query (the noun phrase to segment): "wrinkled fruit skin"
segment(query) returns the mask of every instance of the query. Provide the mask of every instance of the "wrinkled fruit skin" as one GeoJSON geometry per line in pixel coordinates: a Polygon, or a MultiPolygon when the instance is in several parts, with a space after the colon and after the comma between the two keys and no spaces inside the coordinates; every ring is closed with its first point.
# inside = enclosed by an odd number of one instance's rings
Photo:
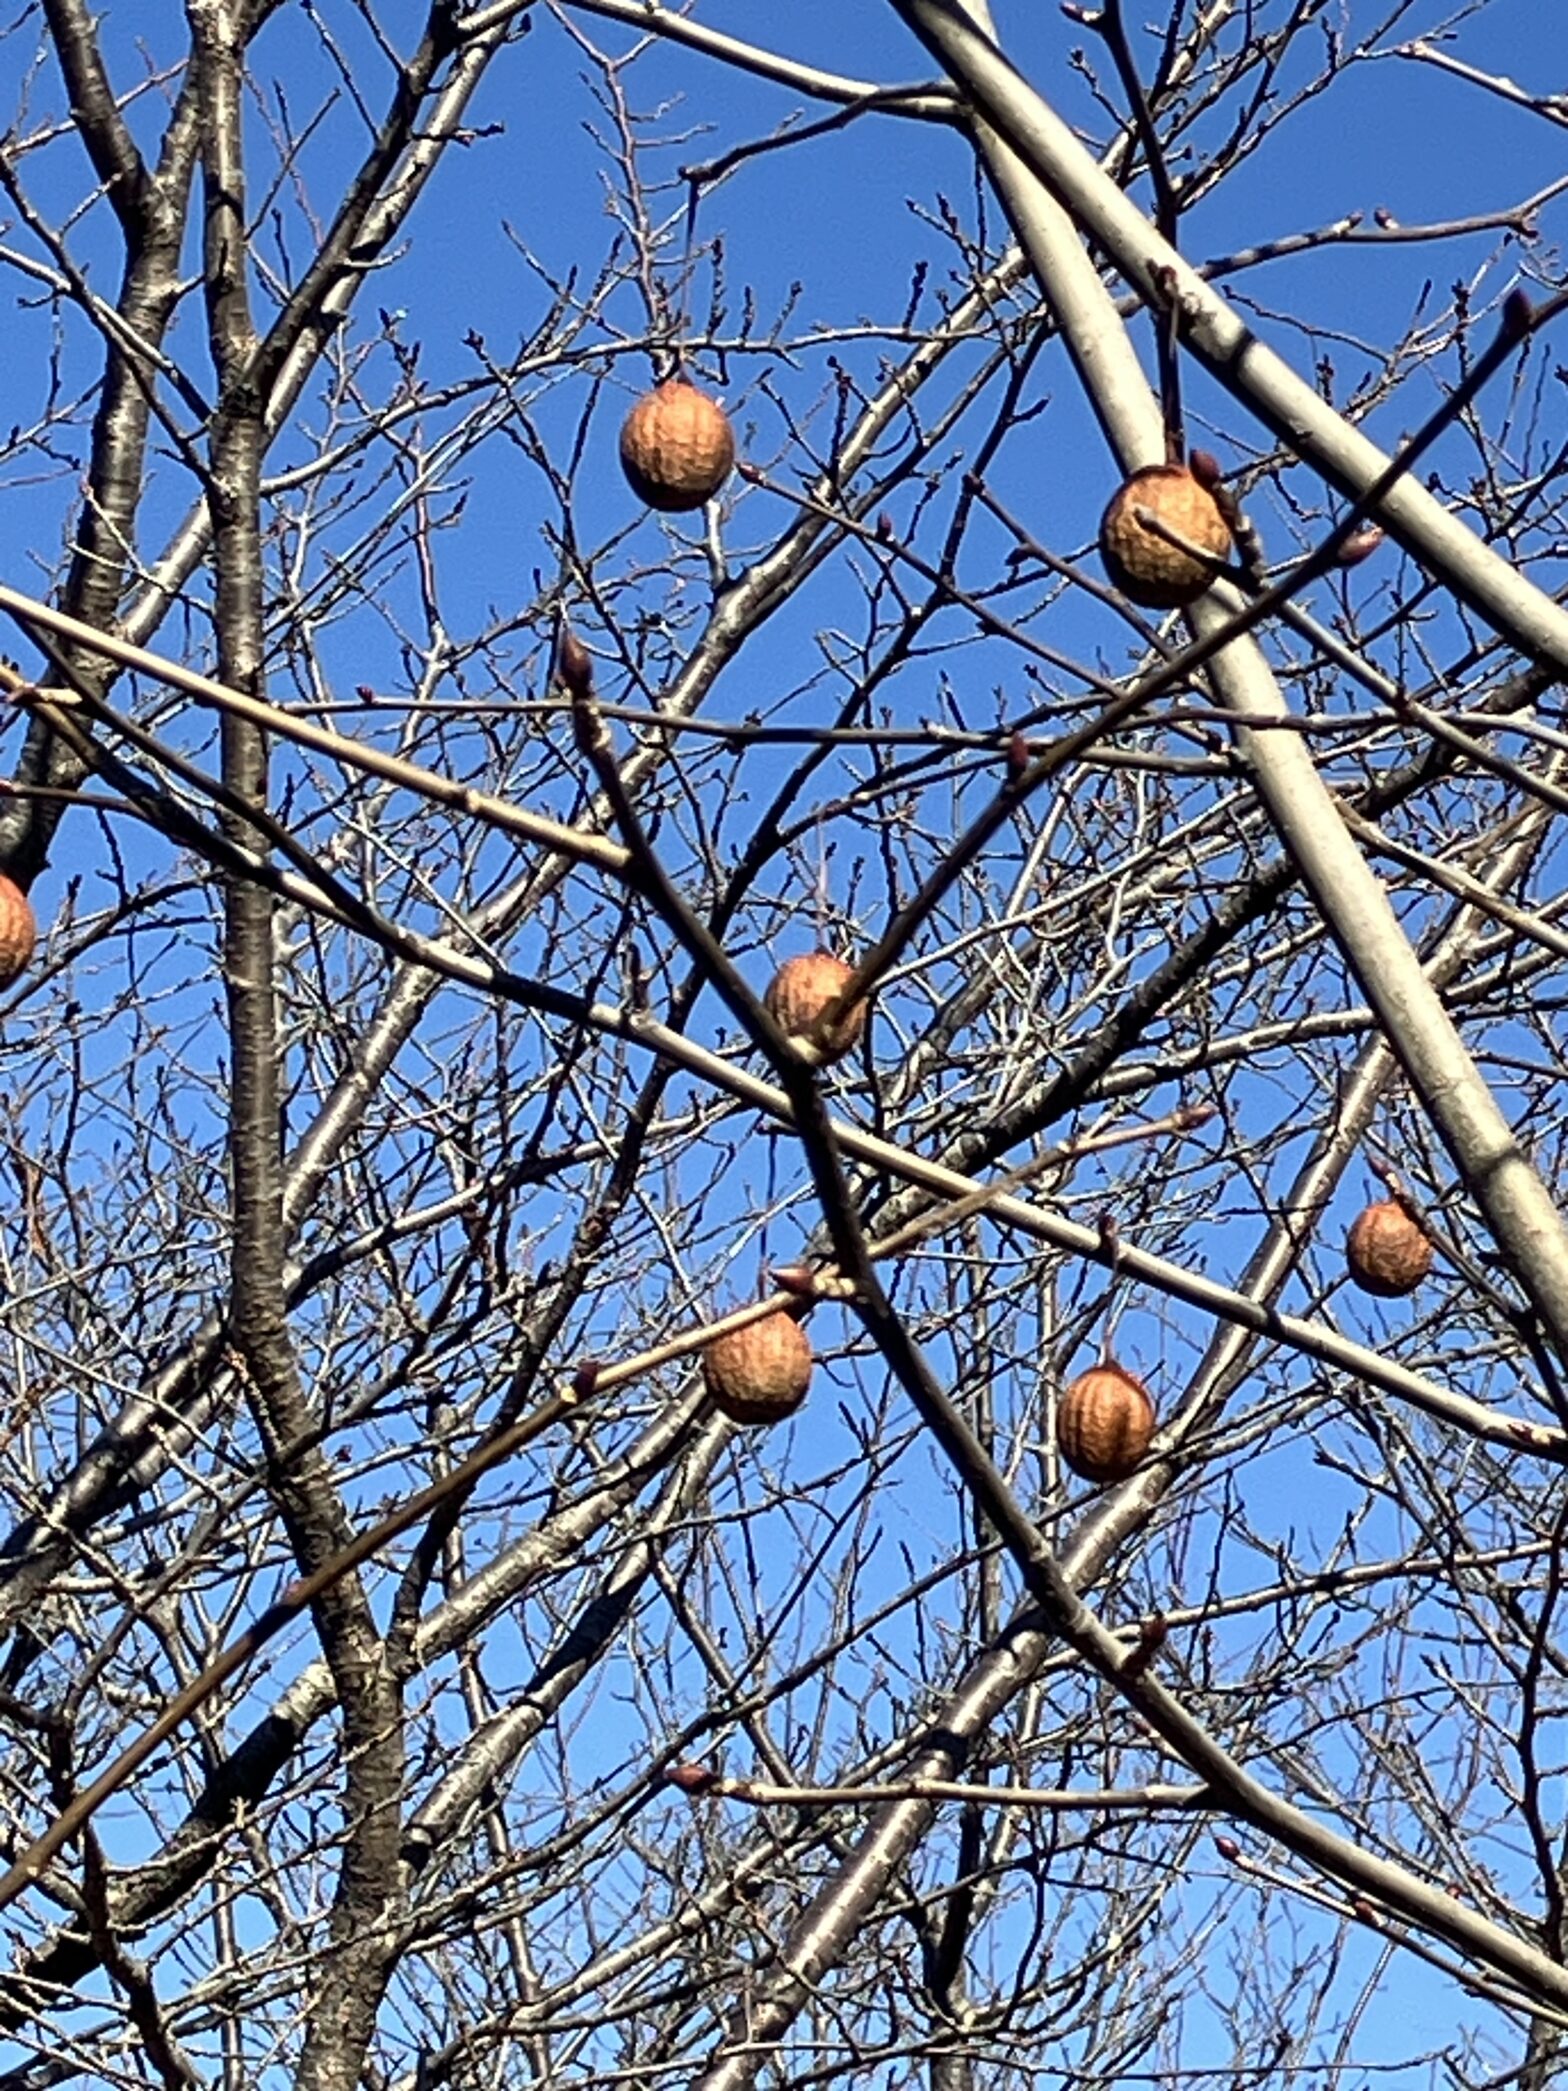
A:
{"type": "Polygon", "coordinates": [[[1403,1297],[1412,1293],[1429,1273],[1433,1262],[1433,1247],[1428,1237],[1397,1201],[1389,1200],[1370,1204],[1353,1223],[1346,1241],[1346,1260],[1350,1276],[1360,1289],[1381,1298],[1403,1297]]]}
{"type": "Polygon", "coordinates": [[[822,1039],[815,1039],[812,1026],[852,977],[854,969],[828,952],[818,951],[789,959],[777,971],[763,999],[768,1012],[792,1041],[815,1045],[817,1058],[826,1064],[838,1060],[854,1048],[863,1034],[868,1010],[864,1001],[853,1004],[822,1039]]]}
{"type": "Polygon", "coordinates": [[[4,874],[0,874],[0,988],[7,987],[19,977],[31,958],[37,941],[37,926],[33,910],[27,897],[16,883],[4,874]]]}
{"type": "Polygon", "coordinates": [[[716,1407],[737,1424],[764,1425],[784,1419],[799,1409],[806,1399],[812,1371],[812,1350],[805,1332],[789,1314],[781,1311],[717,1338],[702,1354],[706,1388],[716,1407]]]}
{"type": "Polygon", "coordinates": [[[1138,508],[1154,514],[1182,539],[1221,560],[1229,558],[1233,547],[1230,531],[1211,493],[1181,466],[1151,466],[1132,475],[1113,497],[1102,518],[1099,543],[1103,560],[1113,584],[1132,601],[1144,607],[1163,609],[1183,607],[1197,600],[1211,583],[1212,572],[1202,561],[1161,537],[1137,518],[1138,508]]]}
{"type": "Polygon", "coordinates": [[[1108,1360],[1082,1373],[1064,1390],[1057,1407],[1056,1444],[1065,1463],[1082,1478],[1102,1484],[1124,1480],[1137,1468],[1148,1448],[1157,1423],[1153,1402],[1143,1384],[1120,1366],[1108,1360]]]}
{"type": "Polygon", "coordinates": [[[624,421],[620,436],[620,457],[627,480],[638,498],[657,511],[676,513],[699,509],[715,494],[734,465],[734,437],[723,408],[704,393],[681,381],[671,380],[639,399],[624,421]]]}

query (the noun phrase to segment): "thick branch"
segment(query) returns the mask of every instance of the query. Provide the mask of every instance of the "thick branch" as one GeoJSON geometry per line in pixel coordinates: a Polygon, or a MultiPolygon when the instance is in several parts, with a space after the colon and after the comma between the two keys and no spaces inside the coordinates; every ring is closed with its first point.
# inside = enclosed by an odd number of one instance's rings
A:
{"type": "Polygon", "coordinates": [[[120,112],[104,66],[95,24],[82,0],[44,0],[44,11],[70,99],[72,116],[95,170],[131,244],[137,244],[143,229],[148,180],[146,167],[120,112]]]}
{"type": "MultiPolygon", "coordinates": [[[[232,872],[225,879],[224,964],[231,1046],[229,1147],[233,1206],[229,1330],[272,1468],[271,1485],[300,1570],[307,1579],[347,1547],[353,1537],[301,1386],[287,1321],[279,1069],[280,1047],[274,978],[273,897],[261,884],[232,872]]],[[[331,1949],[323,1961],[299,2067],[304,2091],[341,2091],[358,2083],[390,1967],[401,1880],[398,1851],[404,1761],[401,1699],[357,1570],[321,1587],[311,1606],[344,1719],[345,1840],[330,1922],[331,1949]]],[[[250,313],[242,128],[242,43],[238,10],[226,0],[189,0],[201,102],[205,216],[204,273],[209,335],[221,390],[212,443],[211,495],[220,674],[239,689],[260,693],[264,659],[260,471],[265,441],[260,398],[250,378],[256,344],[250,313]]],[[[232,716],[222,724],[223,780],[234,806],[266,807],[268,748],[260,725],[232,716]]],[[[264,837],[243,811],[223,810],[223,828],[234,846],[264,854],[264,837]]]]}

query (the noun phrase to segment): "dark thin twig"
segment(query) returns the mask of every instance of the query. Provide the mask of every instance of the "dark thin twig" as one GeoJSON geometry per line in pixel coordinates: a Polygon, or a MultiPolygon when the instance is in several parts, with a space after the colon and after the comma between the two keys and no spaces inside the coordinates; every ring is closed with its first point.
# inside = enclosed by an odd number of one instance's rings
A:
{"type": "MultiPolygon", "coordinates": [[[[1166,166],[1163,148],[1129,41],[1119,0],[1103,0],[1099,10],[1087,20],[1103,37],[1121,80],[1154,191],[1156,227],[1171,249],[1178,248],[1179,204],[1166,166]]],[[[1159,386],[1168,457],[1173,463],[1182,460],[1185,444],[1181,383],[1178,316],[1174,303],[1155,315],[1159,386]]]]}

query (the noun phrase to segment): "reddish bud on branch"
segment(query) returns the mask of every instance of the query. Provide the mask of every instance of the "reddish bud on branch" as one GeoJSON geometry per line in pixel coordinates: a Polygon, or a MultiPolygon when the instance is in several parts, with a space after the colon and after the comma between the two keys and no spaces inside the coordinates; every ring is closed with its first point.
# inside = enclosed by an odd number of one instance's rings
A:
{"type": "Polygon", "coordinates": [[[1223,478],[1223,469],[1218,459],[1211,453],[1202,449],[1194,449],[1189,452],[1188,466],[1192,476],[1199,484],[1212,492],[1218,487],[1223,478]]]}
{"type": "Polygon", "coordinates": [[[1143,1674],[1166,1640],[1168,1632],[1168,1625],[1164,1615],[1155,1613],[1140,1623],[1138,1643],[1123,1660],[1120,1673],[1126,1678],[1137,1678],[1143,1674]]]}
{"type": "Polygon", "coordinates": [[[778,1268],[772,1272],[773,1281],[779,1289],[801,1298],[814,1299],[817,1294],[817,1276],[810,1267],[805,1265],[793,1265],[778,1268]]]}
{"type": "Polygon", "coordinates": [[[1208,1123],[1218,1114],[1218,1107],[1211,1104],[1194,1104],[1180,1107],[1173,1116],[1173,1124],[1178,1131],[1190,1131],[1208,1123]]]}
{"type": "Polygon", "coordinates": [[[665,1783],[694,1798],[710,1792],[718,1782],[718,1775],[710,1769],[694,1762],[684,1762],[669,1768],[664,1775],[665,1783]]]}
{"type": "Polygon", "coordinates": [[[586,649],[570,628],[563,625],[557,642],[556,671],[561,684],[574,699],[584,698],[591,694],[594,682],[592,661],[586,649]]]}
{"type": "Polygon", "coordinates": [[[1535,309],[1529,296],[1522,287],[1516,286],[1507,294],[1502,307],[1501,326],[1504,340],[1523,339],[1529,334],[1534,323],[1535,309]]]}
{"type": "Polygon", "coordinates": [[[1383,545],[1385,534],[1380,527],[1368,525],[1360,529],[1341,546],[1335,556],[1335,564],[1342,568],[1353,568],[1374,554],[1383,545]]]}

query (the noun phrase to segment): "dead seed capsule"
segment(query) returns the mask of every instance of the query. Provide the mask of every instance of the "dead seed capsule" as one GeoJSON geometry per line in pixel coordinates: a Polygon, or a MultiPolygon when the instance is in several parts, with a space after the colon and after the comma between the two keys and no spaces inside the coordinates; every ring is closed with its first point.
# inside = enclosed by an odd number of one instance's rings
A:
{"type": "Polygon", "coordinates": [[[1414,1291],[1431,1270],[1434,1248],[1427,1234],[1396,1200],[1384,1200],[1369,1205],[1355,1220],[1346,1240],[1346,1260],[1350,1278],[1364,1291],[1382,1298],[1405,1297],[1414,1291]]]}
{"type": "Polygon", "coordinates": [[[813,1359],[807,1334],[787,1312],[779,1311],[716,1338],[702,1353],[705,1388],[719,1410],[737,1424],[763,1425],[784,1419],[802,1406],[809,1388],[813,1359]]]}
{"type": "Polygon", "coordinates": [[[628,414],[619,435],[622,467],[634,493],[649,506],[664,512],[685,512],[701,508],[717,491],[735,463],[734,437],[724,409],[712,398],[681,380],[670,380],[639,399],[628,414]]]}
{"type": "Polygon", "coordinates": [[[1141,520],[1139,510],[1148,513],[1182,540],[1219,562],[1228,558],[1233,548],[1232,536],[1213,494],[1182,466],[1150,466],[1133,474],[1114,495],[1102,518],[1099,543],[1103,560],[1113,583],[1132,601],[1147,608],[1181,608],[1197,600],[1210,585],[1214,569],[1203,559],[1178,547],[1141,520]]]}
{"type": "Polygon", "coordinates": [[[815,1030],[820,1018],[853,977],[853,968],[823,949],[786,960],[776,973],[765,994],[764,1005],[779,1027],[796,1043],[812,1045],[823,1063],[835,1062],[853,1049],[863,1035],[868,1010],[864,999],[852,1004],[820,1038],[815,1030]]]}
{"type": "Polygon", "coordinates": [[[1079,1375],[1063,1392],[1057,1406],[1056,1432],[1058,1449],[1067,1465],[1081,1477],[1101,1484],[1122,1481],[1138,1467],[1157,1427],[1154,1403],[1142,1382],[1113,1361],[1106,1360],[1079,1375]]]}
{"type": "Polygon", "coordinates": [[[0,987],[9,986],[21,975],[31,958],[37,941],[36,919],[28,897],[9,876],[0,873],[0,987]]]}

